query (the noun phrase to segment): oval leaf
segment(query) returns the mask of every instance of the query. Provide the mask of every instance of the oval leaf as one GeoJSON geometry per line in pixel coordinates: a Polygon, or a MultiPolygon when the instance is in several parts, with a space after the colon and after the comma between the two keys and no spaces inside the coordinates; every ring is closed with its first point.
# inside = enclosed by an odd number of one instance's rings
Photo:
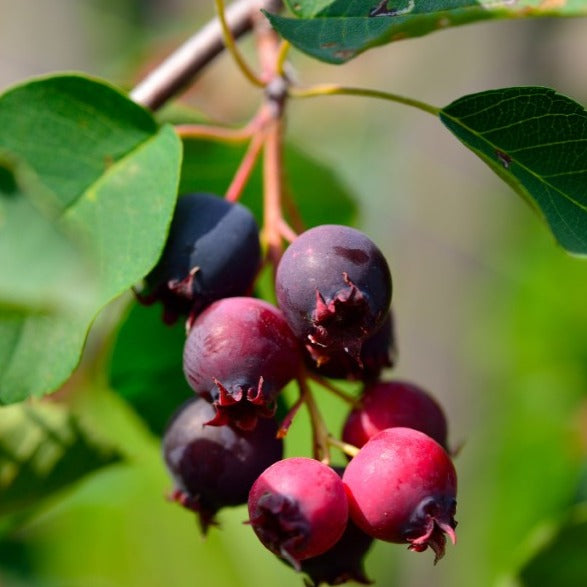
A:
{"type": "MultiPolygon", "coordinates": [[[[0,403],[8,403],[53,391],[65,381],[78,362],[88,328],[100,308],[142,278],[156,262],[163,246],[176,199],[181,161],[181,144],[171,126],[159,127],[149,113],[107,84],[78,75],[62,75],[32,81],[9,90],[0,97],[0,149],[9,156],[21,161],[33,172],[38,184],[33,197],[36,206],[42,200],[42,207],[53,226],[26,222],[16,215],[0,247],[15,251],[19,249],[24,226],[35,233],[27,235],[27,241],[37,242],[49,231],[71,235],[77,247],[91,258],[97,295],[90,305],[77,314],[59,309],[41,314],[35,308],[11,307],[0,310],[0,403]]],[[[19,251],[11,261],[12,272],[8,284],[22,279],[28,268],[17,263],[23,254],[19,251]]],[[[35,280],[35,296],[54,295],[55,282],[35,280]]],[[[10,178],[4,171],[5,187],[10,190],[10,178]]],[[[83,291],[83,283],[77,288],[70,283],[63,286],[83,291]]],[[[22,198],[26,195],[21,188],[15,197],[22,198]]],[[[62,249],[59,263],[66,260],[62,249]]],[[[38,252],[41,263],[44,246],[38,252]]]]}
{"type": "Polygon", "coordinates": [[[293,12],[303,18],[291,18],[265,13],[276,31],[300,50],[322,61],[338,64],[348,61],[368,49],[403,39],[421,36],[451,27],[481,21],[553,16],[581,16],[587,14],[587,3],[582,0],[563,0],[554,2],[542,0],[447,0],[440,1],[426,0],[377,0],[363,1],[333,0],[329,2],[318,0],[289,0],[293,12]]]}
{"type": "Polygon", "coordinates": [[[587,113],[582,106],[548,88],[524,87],[488,91],[463,97],[440,111],[440,119],[454,134],[539,211],[546,221],[558,242],[570,253],[587,255],[587,113]]]}

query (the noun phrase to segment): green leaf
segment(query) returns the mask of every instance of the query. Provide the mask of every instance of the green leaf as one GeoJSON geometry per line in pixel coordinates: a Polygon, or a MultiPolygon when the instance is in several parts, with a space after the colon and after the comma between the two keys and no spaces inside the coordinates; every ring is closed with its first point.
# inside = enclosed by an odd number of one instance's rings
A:
{"type": "MultiPolygon", "coordinates": [[[[308,227],[320,224],[329,223],[351,224],[356,221],[356,207],[352,196],[333,171],[297,147],[287,144],[284,153],[285,182],[303,220],[308,227]]],[[[189,139],[184,142],[184,160],[180,185],[180,193],[188,193],[194,191],[207,191],[221,195],[224,194],[245,152],[245,146],[228,145],[215,142],[189,139]]],[[[260,224],[262,221],[262,201],[263,186],[260,165],[257,165],[241,197],[241,202],[252,210],[260,224]]],[[[288,216],[287,206],[284,211],[288,216]]]]}
{"type": "Polygon", "coordinates": [[[157,304],[148,308],[135,303],[118,333],[113,352],[110,368],[110,386],[128,401],[155,434],[162,435],[171,416],[178,406],[194,395],[183,374],[182,358],[185,339],[185,326],[180,323],[170,326],[163,323],[161,306],[157,304]]]}
{"type": "MultiPolygon", "coordinates": [[[[33,255],[32,247],[53,231],[71,238],[78,255],[89,256],[96,297],[77,314],[57,307],[41,316],[34,307],[0,307],[0,403],[9,403],[52,391],[62,384],[77,364],[89,326],[98,311],[107,303],[142,278],[156,262],[163,247],[176,199],[181,159],[181,144],[171,126],[158,127],[151,115],[109,85],[82,76],[63,75],[32,81],[10,90],[0,97],[0,148],[10,160],[21,161],[31,173],[22,179],[4,164],[3,184],[13,197],[10,228],[1,234],[0,251],[19,251],[11,260],[9,274],[0,278],[0,293],[3,278],[15,297],[20,290],[13,285],[26,277],[27,266],[18,262],[33,255]],[[34,221],[34,213],[25,208],[29,199],[48,218],[48,222],[34,221]],[[29,247],[20,252],[23,231],[29,247]],[[35,179],[14,191],[29,175],[35,179]]],[[[60,286],[50,279],[31,279],[28,289],[33,290],[38,299],[53,299],[60,288],[71,290],[70,297],[82,293],[87,283],[75,287],[74,276],[60,286]]],[[[63,246],[47,241],[48,264],[39,274],[46,277],[56,265],[63,265],[62,273],[75,269],[63,246]]],[[[38,249],[39,263],[43,263],[44,245],[38,249]]],[[[7,213],[3,204],[0,214],[7,213]]]]}
{"type": "Polygon", "coordinates": [[[587,3],[582,0],[565,0],[554,2],[542,0],[442,0],[398,0],[385,3],[380,0],[361,1],[357,0],[333,0],[329,2],[317,0],[290,0],[289,4],[293,12],[303,18],[291,18],[265,13],[272,25],[280,35],[302,51],[320,60],[335,64],[344,63],[370,48],[413,37],[421,36],[451,27],[480,21],[553,16],[582,16],[587,14],[587,3]]]}
{"type": "Polygon", "coordinates": [[[587,114],[582,106],[550,89],[535,87],[501,89],[465,96],[441,110],[440,117],[443,123],[469,148],[491,167],[494,171],[537,209],[547,222],[558,243],[570,253],[587,255],[587,114]]]}
{"type": "Polygon", "coordinates": [[[77,239],[57,225],[55,215],[50,212],[55,196],[42,186],[33,172],[13,157],[5,156],[0,151],[0,268],[0,309],[35,313],[46,313],[55,312],[72,313],[87,312],[96,302],[97,290],[93,264],[80,248],[77,239]]]}
{"type": "Polygon", "coordinates": [[[545,585],[557,585],[557,587],[574,587],[587,584],[587,565],[585,565],[585,546],[587,542],[587,504],[583,503],[577,506],[571,511],[567,519],[557,526],[552,525],[547,528],[541,528],[535,537],[533,545],[536,551],[523,566],[518,575],[516,584],[525,587],[541,587],[545,585]]]}
{"type": "Polygon", "coordinates": [[[0,408],[0,512],[0,516],[33,505],[38,501],[79,480],[98,469],[121,460],[119,453],[111,447],[95,439],[83,424],[64,407],[57,404],[47,404],[33,403],[0,408]]]}

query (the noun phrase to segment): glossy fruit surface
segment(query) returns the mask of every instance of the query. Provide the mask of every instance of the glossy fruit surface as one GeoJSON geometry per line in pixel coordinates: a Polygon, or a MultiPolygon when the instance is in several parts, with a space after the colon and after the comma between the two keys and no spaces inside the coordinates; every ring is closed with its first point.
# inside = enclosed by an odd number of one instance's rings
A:
{"type": "Polygon", "coordinates": [[[386,428],[401,427],[412,428],[423,432],[434,439],[445,448],[447,447],[447,422],[442,408],[432,396],[420,387],[412,383],[397,380],[388,382],[381,381],[368,385],[361,396],[360,407],[350,412],[343,427],[342,439],[346,442],[360,448],[372,437],[386,428]]]}
{"type": "Polygon", "coordinates": [[[409,428],[391,428],[381,432],[369,440],[347,466],[343,475],[343,480],[349,501],[349,516],[367,534],[381,540],[398,543],[408,543],[410,549],[418,552],[430,547],[435,551],[435,562],[443,556],[446,542],[445,533],[455,542],[455,520],[457,480],[455,469],[448,454],[439,444],[423,433],[409,428]]]}
{"type": "Polygon", "coordinates": [[[215,411],[212,405],[200,398],[193,398],[180,408],[170,422],[163,439],[163,455],[168,470],[174,482],[173,499],[199,514],[201,525],[204,531],[213,520],[215,514],[221,507],[238,505],[246,503],[251,486],[264,469],[282,458],[283,442],[276,438],[277,424],[274,420],[264,420],[251,432],[228,426],[208,426],[204,424],[214,416],[215,411]]]}
{"type": "Polygon", "coordinates": [[[347,524],[348,514],[348,505],[341,479],[331,468],[316,460],[302,457],[293,457],[277,462],[261,474],[251,489],[248,502],[250,522],[253,529],[260,540],[270,551],[291,563],[296,569],[300,571],[300,561],[322,554],[334,545],[342,536],[347,524]]]}
{"type": "Polygon", "coordinates": [[[220,197],[205,193],[194,193],[182,196],[178,199],[166,245],[160,259],[146,279],[151,294],[145,297],[161,300],[164,305],[166,321],[172,322],[180,315],[198,312],[213,301],[224,297],[244,295],[248,293],[260,266],[261,254],[257,223],[249,210],[238,203],[231,203],[220,197]]]}
{"type": "Polygon", "coordinates": [[[214,404],[218,413],[210,423],[219,425],[231,422],[245,429],[255,427],[258,417],[272,417],[275,411],[275,398],[283,387],[298,374],[301,362],[299,345],[279,309],[262,300],[248,297],[235,297],[219,300],[211,305],[198,316],[189,333],[184,349],[183,361],[184,371],[189,384],[201,397],[214,404]]]}
{"type": "Polygon", "coordinates": [[[361,345],[383,322],[388,312],[391,299],[391,276],[386,260],[374,243],[363,233],[350,227],[338,225],[321,225],[300,234],[286,250],[278,266],[276,277],[276,292],[279,305],[296,336],[303,341],[313,360],[319,365],[326,362],[334,353],[343,352],[359,363],[361,345]]]}

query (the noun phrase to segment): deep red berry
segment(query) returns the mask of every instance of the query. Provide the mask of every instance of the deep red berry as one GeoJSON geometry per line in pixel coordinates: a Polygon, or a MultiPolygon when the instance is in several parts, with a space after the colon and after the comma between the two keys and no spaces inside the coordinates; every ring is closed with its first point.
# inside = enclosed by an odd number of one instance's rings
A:
{"type": "Polygon", "coordinates": [[[381,432],[369,440],[349,463],[343,475],[343,481],[349,500],[349,514],[354,522],[365,532],[375,538],[396,543],[409,543],[409,549],[420,552],[431,546],[435,553],[435,562],[443,556],[446,542],[445,533],[455,542],[455,520],[457,479],[455,469],[449,456],[439,444],[424,433],[408,428],[391,428],[381,432]]]}
{"type": "Polygon", "coordinates": [[[238,505],[246,503],[251,486],[264,469],[282,458],[283,442],[276,438],[277,424],[274,420],[262,420],[253,431],[246,431],[228,426],[206,426],[206,422],[213,418],[215,410],[212,405],[202,399],[194,398],[180,408],[170,422],[163,438],[163,454],[166,465],[174,483],[172,498],[184,506],[198,513],[203,531],[214,521],[215,514],[221,507],[238,505]]]}
{"type": "MultiPolygon", "coordinates": [[[[363,584],[371,584],[365,573],[363,560],[374,540],[371,536],[364,533],[350,518],[341,538],[329,549],[320,555],[301,561],[301,570],[306,576],[305,584],[310,587],[316,587],[323,583],[331,585],[338,585],[351,581],[363,584]]],[[[340,477],[343,473],[343,468],[335,467],[333,468],[340,477]]]]}
{"type": "Polygon", "coordinates": [[[139,300],[148,301],[161,300],[165,310],[164,319],[168,322],[174,322],[179,315],[196,314],[213,301],[225,297],[248,294],[260,266],[261,254],[257,223],[249,210],[238,203],[232,203],[212,194],[196,193],[182,196],[178,199],[165,248],[160,259],[146,279],[149,293],[139,295],[139,300]]]}
{"type": "Polygon", "coordinates": [[[391,298],[391,277],[387,263],[381,252],[369,238],[361,232],[350,227],[337,225],[321,225],[302,233],[286,250],[278,266],[276,278],[276,292],[279,305],[293,331],[304,343],[309,353],[318,365],[326,362],[334,353],[343,352],[359,363],[361,345],[382,323],[389,310],[391,298]]]}
{"type": "Polygon", "coordinates": [[[300,561],[320,555],[329,549],[341,538],[347,524],[348,514],[348,503],[340,477],[329,467],[316,460],[302,457],[294,457],[277,462],[262,473],[251,489],[248,502],[250,522],[254,531],[262,543],[275,554],[285,559],[300,571],[300,561]]]}
{"type": "Polygon", "coordinates": [[[319,367],[313,359],[308,360],[308,367],[313,371],[326,377],[353,380],[374,381],[379,377],[382,369],[394,366],[397,355],[397,351],[392,314],[391,310],[387,317],[379,328],[362,343],[360,353],[360,361],[357,361],[344,351],[338,351],[325,358],[319,367]]]}
{"type": "Polygon", "coordinates": [[[301,359],[298,343],[280,311],[265,301],[248,297],[223,298],[212,304],[197,317],[189,333],[184,349],[183,361],[184,371],[189,384],[202,397],[215,405],[218,414],[208,423],[215,425],[220,425],[231,422],[246,430],[255,427],[258,417],[272,417],[275,411],[275,399],[283,387],[298,374],[301,359]]]}
{"type": "Polygon", "coordinates": [[[362,394],[360,407],[352,411],[347,418],[343,430],[342,437],[344,441],[360,448],[373,436],[386,428],[401,427],[412,428],[423,432],[434,439],[446,449],[447,445],[447,423],[443,410],[435,399],[425,391],[414,384],[403,381],[391,381],[387,382],[378,382],[367,386],[362,394]]]}

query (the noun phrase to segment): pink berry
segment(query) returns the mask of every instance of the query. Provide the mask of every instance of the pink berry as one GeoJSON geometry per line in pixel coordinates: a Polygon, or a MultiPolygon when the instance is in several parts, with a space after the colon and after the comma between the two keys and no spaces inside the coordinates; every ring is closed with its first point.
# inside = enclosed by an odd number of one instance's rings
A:
{"type": "Polygon", "coordinates": [[[447,423],[442,408],[434,398],[420,387],[404,381],[392,381],[388,382],[378,382],[366,387],[361,398],[361,406],[350,413],[344,425],[342,436],[344,441],[360,448],[372,437],[386,428],[403,427],[412,428],[423,432],[434,439],[445,448],[447,447],[447,423]]]}
{"type": "Polygon", "coordinates": [[[334,470],[317,460],[301,457],[294,457],[277,462],[266,469],[254,483],[249,494],[248,506],[251,526],[265,547],[300,570],[300,561],[320,555],[332,547],[342,536],[346,527],[348,518],[348,502],[341,479],[334,470]]]}
{"type": "Polygon", "coordinates": [[[344,472],[343,481],[349,501],[349,516],[366,533],[378,539],[396,543],[408,543],[410,550],[420,552],[430,546],[435,553],[435,563],[443,556],[446,541],[445,532],[455,542],[455,521],[457,477],[452,461],[446,452],[439,444],[424,433],[408,428],[397,427],[384,430],[370,439],[350,462],[344,472]]]}

